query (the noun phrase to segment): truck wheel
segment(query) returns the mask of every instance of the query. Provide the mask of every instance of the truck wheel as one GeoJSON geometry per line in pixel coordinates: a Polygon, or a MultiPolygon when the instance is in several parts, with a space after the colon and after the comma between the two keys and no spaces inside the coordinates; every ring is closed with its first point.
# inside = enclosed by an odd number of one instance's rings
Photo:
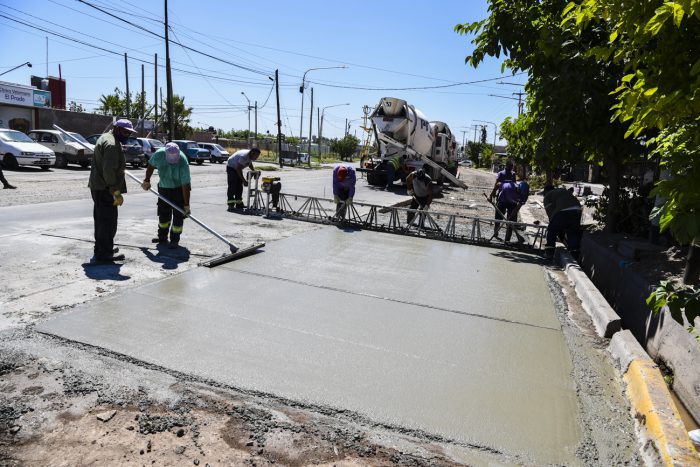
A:
{"type": "Polygon", "coordinates": [[[16,159],[12,154],[9,153],[4,156],[3,160],[3,164],[6,169],[11,170],[16,170],[20,167],[16,159]]]}
{"type": "Polygon", "coordinates": [[[68,164],[67,157],[66,159],[65,155],[58,153],[60,154],[56,154],[56,158],[54,166],[58,168],[65,168],[68,164]]]}
{"type": "Polygon", "coordinates": [[[367,178],[368,184],[374,186],[386,186],[386,174],[379,172],[367,172],[367,178]]]}
{"type": "Polygon", "coordinates": [[[80,167],[84,169],[89,167],[90,163],[88,161],[84,161],[79,163],[80,167]]]}
{"type": "Polygon", "coordinates": [[[202,160],[198,160],[196,161],[197,165],[202,165],[204,161],[202,160]]]}

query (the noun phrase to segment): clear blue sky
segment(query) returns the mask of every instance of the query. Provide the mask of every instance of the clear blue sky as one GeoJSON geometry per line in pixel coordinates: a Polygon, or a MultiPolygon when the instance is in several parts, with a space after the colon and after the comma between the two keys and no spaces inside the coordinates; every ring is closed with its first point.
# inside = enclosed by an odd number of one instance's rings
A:
{"type": "MultiPolygon", "coordinates": [[[[349,68],[309,71],[304,106],[304,135],[308,135],[309,88],[314,87],[314,108],[350,103],[325,110],[323,135],[342,138],[346,118],[351,120],[351,134],[358,130],[363,105],[374,107],[382,96],[401,97],[422,111],[428,119],[446,121],[461,141],[463,129],[468,139],[473,138],[475,119],[499,124],[505,117],[517,115],[517,101],[488,95],[510,96],[523,88],[492,82],[432,89],[404,90],[396,88],[425,88],[501,77],[501,61],[489,60],[476,71],[463,62],[472,48],[469,39],[452,31],[455,24],[483,19],[487,15],[486,0],[448,0],[435,4],[390,0],[359,4],[315,0],[294,2],[277,0],[262,2],[169,0],[171,39],[217,58],[211,58],[171,43],[174,93],[185,96],[186,104],[194,108],[191,125],[243,130],[249,126],[244,93],[259,106],[257,131],[275,133],[275,95],[270,93],[275,68],[279,70],[283,133],[299,136],[301,101],[299,89],[303,73],[310,68],[344,66],[349,68]]],[[[149,102],[153,101],[154,53],[164,66],[165,41],[77,0],[0,0],[0,40],[4,45],[0,63],[0,73],[29,60],[34,68],[23,67],[2,76],[0,80],[28,85],[30,75],[46,75],[46,40],[48,36],[48,75],[57,76],[59,64],[67,86],[67,97],[90,110],[97,106],[99,96],[125,87],[123,52],[128,53],[130,91],[141,91],[141,60],[145,60],[145,86],[149,102]],[[59,33],[63,38],[36,28],[59,33]]],[[[93,5],[155,33],[163,35],[163,1],[133,0],[112,2],[84,0],[93,5]]],[[[503,82],[524,83],[525,75],[511,77],[507,70],[503,82]]],[[[160,67],[157,78],[165,93],[165,71],[160,67]]],[[[487,124],[489,142],[493,141],[493,125],[487,124]]]]}

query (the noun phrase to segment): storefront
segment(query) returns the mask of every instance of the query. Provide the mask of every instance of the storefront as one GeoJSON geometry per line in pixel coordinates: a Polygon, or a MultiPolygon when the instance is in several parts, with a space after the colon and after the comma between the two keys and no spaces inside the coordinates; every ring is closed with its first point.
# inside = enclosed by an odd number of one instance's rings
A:
{"type": "Polygon", "coordinates": [[[34,87],[2,82],[0,82],[0,128],[13,129],[26,132],[34,128],[37,117],[36,108],[47,108],[51,106],[51,93],[48,91],[40,90],[34,87]]]}

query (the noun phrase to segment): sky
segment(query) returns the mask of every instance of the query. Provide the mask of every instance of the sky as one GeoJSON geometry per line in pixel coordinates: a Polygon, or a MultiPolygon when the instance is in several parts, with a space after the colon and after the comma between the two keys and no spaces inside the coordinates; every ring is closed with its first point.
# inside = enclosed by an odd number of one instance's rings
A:
{"type": "MultiPolygon", "coordinates": [[[[355,3],[315,0],[254,2],[201,0],[168,0],[173,93],[184,96],[186,105],[194,109],[190,125],[228,130],[244,130],[249,127],[248,98],[253,106],[257,100],[257,132],[275,134],[276,103],[272,80],[277,69],[279,74],[282,133],[299,137],[302,100],[300,89],[305,72],[303,135],[308,136],[311,87],[314,99],[313,134],[317,135],[317,108],[323,110],[323,137],[343,137],[347,118],[351,134],[362,137],[363,106],[374,108],[382,97],[403,98],[431,120],[446,121],[460,142],[474,138],[474,124],[487,126],[487,142],[494,141],[494,125],[517,115],[517,101],[513,93],[524,89],[509,83],[524,84],[527,76],[501,72],[501,60],[489,58],[475,70],[464,62],[473,47],[471,38],[454,33],[454,25],[480,20],[487,16],[486,0],[445,0],[434,5],[413,1],[395,0],[355,3]]],[[[126,87],[124,56],[127,52],[130,91],[141,91],[141,67],[144,63],[147,101],[154,103],[154,54],[158,54],[158,83],[165,93],[164,1],[138,0],[0,0],[0,41],[4,46],[0,61],[0,74],[28,60],[34,67],[23,66],[0,77],[1,81],[29,85],[31,76],[60,75],[66,80],[67,101],[81,104],[90,111],[99,105],[100,96],[126,87]]],[[[250,129],[255,129],[255,111],[250,111],[250,129]]]]}

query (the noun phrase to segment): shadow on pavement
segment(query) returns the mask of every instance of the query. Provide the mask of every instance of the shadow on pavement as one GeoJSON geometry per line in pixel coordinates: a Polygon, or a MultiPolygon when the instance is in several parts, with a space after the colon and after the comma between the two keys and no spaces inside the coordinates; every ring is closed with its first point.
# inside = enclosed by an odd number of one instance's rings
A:
{"type": "Polygon", "coordinates": [[[186,247],[178,246],[177,248],[171,249],[165,244],[158,244],[156,247],[157,253],[155,254],[149,249],[144,247],[140,248],[144,254],[151,262],[162,263],[162,268],[168,270],[177,269],[180,263],[188,262],[190,258],[190,252],[186,247]]]}
{"type": "Polygon", "coordinates": [[[539,264],[544,266],[552,264],[552,261],[545,258],[539,254],[526,252],[522,251],[517,251],[511,250],[509,251],[499,251],[491,253],[492,255],[509,260],[510,261],[518,263],[522,263],[539,264]]]}
{"type": "Polygon", "coordinates": [[[120,263],[112,263],[102,264],[91,262],[87,263],[83,263],[82,266],[87,277],[94,280],[104,280],[123,281],[128,280],[132,277],[128,276],[122,275],[120,271],[122,264],[120,263]]]}

